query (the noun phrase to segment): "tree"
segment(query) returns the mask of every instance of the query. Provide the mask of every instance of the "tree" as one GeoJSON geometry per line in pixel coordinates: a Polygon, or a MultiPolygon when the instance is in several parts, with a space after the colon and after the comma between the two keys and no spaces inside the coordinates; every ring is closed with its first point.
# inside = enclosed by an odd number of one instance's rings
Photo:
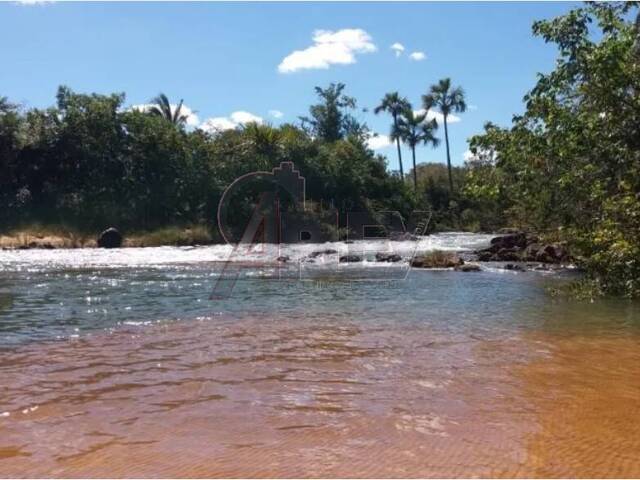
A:
{"type": "MultiPolygon", "coordinates": [[[[392,130],[393,133],[398,127],[398,118],[402,113],[411,107],[408,101],[405,97],[400,97],[399,92],[392,92],[386,94],[379,105],[374,109],[374,113],[378,114],[384,111],[389,113],[392,117],[393,121],[392,130]]],[[[401,177],[404,182],[404,174],[403,167],[400,144],[400,137],[395,137],[396,144],[401,177]]]]}
{"type": "Polygon", "coordinates": [[[464,90],[460,87],[452,87],[450,78],[445,78],[440,80],[437,84],[431,85],[429,93],[422,97],[424,110],[428,111],[434,107],[438,107],[443,116],[443,120],[445,132],[445,138],[447,158],[447,163],[449,174],[449,183],[450,191],[453,192],[453,180],[451,172],[451,167],[450,150],[448,132],[448,116],[454,112],[465,112],[466,106],[464,90]]]}
{"type": "Polygon", "coordinates": [[[334,142],[342,139],[350,135],[354,135],[360,138],[364,136],[368,131],[367,127],[358,121],[349,111],[356,108],[357,104],[355,99],[344,94],[345,85],[341,83],[331,83],[327,88],[315,87],[315,91],[320,99],[320,103],[309,107],[310,117],[300,117],[302,128],[317,139],[327,142],[334,142]]]}
{"type": "Polygon", "coordinates": [[[524,114],[515,116],[511,128],[500,128],[490,124],[485,127],[485,133],[470,139],[471,152],[485,156],[490,163],[483,162],[482,169],[469,178],[469,186],[478,193],[508,200],[505,212],[511,221],[535,228],[556,240],[567,242],[577,260],[587,270],[588,278],[584,292],[592,295],[597,293],[640,296],[640,142],[640,61],[636,53],[640,31],[631,19],[630,10],[638,5],[633,3],[597,3],[574,9],[558,18],[534,22],[533,33],[558,46],[559,55],[552,72],[540,75],[536,84],[525,97],[526,107],[524,114]],[[489,168],[495,169],[495,174],[489,174],[489,168]]]}
{"type": "Polygon", "coordinates": [[[397,141],[399,138],[411,148],[413,164],[414,190],[417,192],[417,175],[415,149],[418,144],[422,143],[426,145],[430,144],[435,148],[439,143],[439,139],[435,137],[435,132],[439,126],[435,119],[425,122],[427,113],[415,114],[411,108],[402,112],[401,116],[398,118],[397,125],[392,133],[392,138],[397,141]]]}
{"type": "Polygon", "coordinates": [[[150,101],[152,105],[148,108],[147,112],[152,115],[161,117],[176,126],[183,126],[187,121],[189,115],[183,112],[183,100],[181,99],[178,105],[174,108],[171,104],[168,98],[164,93],[161,93],[150,101]]]}

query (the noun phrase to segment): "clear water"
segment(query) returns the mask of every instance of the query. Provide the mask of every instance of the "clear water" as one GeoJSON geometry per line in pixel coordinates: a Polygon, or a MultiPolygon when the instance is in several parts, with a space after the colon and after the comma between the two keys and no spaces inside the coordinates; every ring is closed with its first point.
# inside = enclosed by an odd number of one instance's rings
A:
{"type": "Polygon", "coordinates": [[[477,273],[408,269],[411,254],[434,249],[464,251],[486,246],[490,235],[444,234],[392,245],[405,259],[394,265],[374,263],[373,254],[391,248],[383,242],[266,247],[231,258],[239,277],[229,297],[209,300],[231,251],[228,246],[107,250],[37,250],[0,252],[0,476],[265,477],[639,476],[640,470],[640,305],[615,299],[588,303],[550,297],[548,287],[576,278],[574,273],[513,272],[486,265],[477,273]],[[300,263],[314,250],[338,249],[338,255],[319,256],[314,263],[300,263]],[[356,264],[339,264],[339,254],[359,254],[367,261],[356,264]],[[274,260],[283,254],[292,259],[284,266],[274,260]]]}

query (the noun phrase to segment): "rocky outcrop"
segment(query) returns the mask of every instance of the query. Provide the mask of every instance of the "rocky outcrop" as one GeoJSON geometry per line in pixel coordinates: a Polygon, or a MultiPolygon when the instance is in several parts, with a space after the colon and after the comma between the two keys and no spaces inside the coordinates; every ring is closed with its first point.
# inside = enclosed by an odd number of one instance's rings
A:
{"type": "Polygon", "coordinates": [[[115,228],[111,227],[102,232],[97,239],[97,243],[98,247],[105,248],[120,248],[122,245],[123,237],[121,233],[115,228]]]}
{"type": "Polygon", "coordinates": [[[566,248],[560,244],[541,244],[538,237],[524,232],[515,232],[493,238],[488,248],[476,252],[479,261],[533,262],[546,263],[562,263],[570,261],[570,256],[566,248]]]}
{"type": "Polygon", "coordinates": [[[417,268],[452,268],[464,264],[464,262],[455,252],[449,252],[436,251],[414,257],[411,262],[411,266],[417,268]]]}
{"type": "Polygon", "coordinates": [[[400,255],[391,253],[378,252],[375,256],[377,262],[388,262],[393,263],[398,262],[402,260],[402,258],[400,255]]]}

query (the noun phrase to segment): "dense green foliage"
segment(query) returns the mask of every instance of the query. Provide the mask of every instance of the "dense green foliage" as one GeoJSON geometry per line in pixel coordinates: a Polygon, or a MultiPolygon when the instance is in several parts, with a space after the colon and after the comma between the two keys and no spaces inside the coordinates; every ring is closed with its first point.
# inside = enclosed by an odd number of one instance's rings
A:
{"type": "Polygon", "coordinates": [[[180,111],[172,111],[168,99],[162,96],[155,99],[158,107],[145,111],[124,108],[125,95],[77,94],[65,87],[59,89],[56,106],[44,110],[34,109],[24,112],[4,98],[0,106],[0,215],[3,226],[32,221],[62,223],[88,229],[114,225],[126,229],[151,229],[173,224],[204,223],[214,226],[217,204],[223,189],[239,176],[257,170],[268,170],[284,161],[293,161],[307,179],[307,195],[310,200],[334,206],[340,210],[395,209],[407,214],[416,206],[415,196],[400,178],[387,172],[385,159],[367,148],[368,129],[349,112],[356,107],[355,100],[343,94],[344,84],[317,90],[320,102],[312,107],[301,125],[286,124],[278,128],[253,123],[233,130],[208,133],[200,129],[188,130],[180,111]]]}
{"type": "Polygon", "coordinates": [[[511,128],[501,128],[488,123],[485,134],[471,138],[471,150],[476,153],[466,185],[466,194],[496,204],[512,224],[529,227],[568,242],[590,274],[590,285],[598,292],[636,296],[640,294],[640,17],[634,22],[637,4],[592,3],[553,20],[535,22],[533,33],[558,46],[559,56],[555,70],[539,77],[536,86],[527,94],[525,114],[514,117],[511,128]]]}

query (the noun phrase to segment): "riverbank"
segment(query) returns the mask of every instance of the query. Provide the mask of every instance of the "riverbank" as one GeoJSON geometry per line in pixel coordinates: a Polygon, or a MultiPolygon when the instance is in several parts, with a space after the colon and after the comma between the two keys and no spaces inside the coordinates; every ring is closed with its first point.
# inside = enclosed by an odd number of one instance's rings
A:
{"type": "MultiPolygon", "coordinates": [[[[98,247],[97,240],[100,232],[83,231],[58,225],[40,225],[37,224],[13,228],[0,233],[0,249],[18,249],[22,250],[31,249],[89,248],[98,247]]],[[[123,247],[189,246],[214,244],[219,242],[206,226],[199,225],[165,227],[148,231],[141,231],[125,232],[123,243],[123,247]]]]}

